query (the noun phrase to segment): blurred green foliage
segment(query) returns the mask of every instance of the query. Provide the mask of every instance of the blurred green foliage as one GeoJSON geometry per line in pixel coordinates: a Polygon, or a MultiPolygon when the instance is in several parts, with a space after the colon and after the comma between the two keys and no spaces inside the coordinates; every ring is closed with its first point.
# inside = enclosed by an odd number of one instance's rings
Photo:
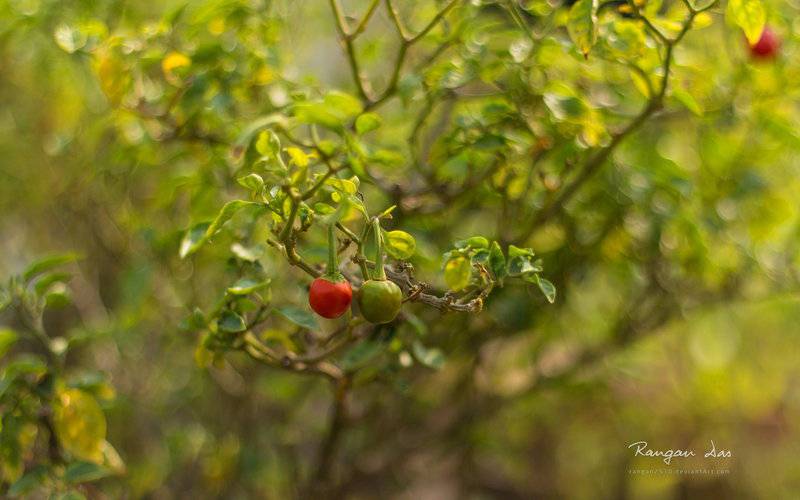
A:
{"type": "Polygon", "coordinates": [[[643,2],[449,1],[372,1],[204,0],[199,2],[0,0],[0,274],[5,276],[0,291],[0,492],[8,496],[195,498],[384,497],[487,498],[787,498],[800,489],[796,462],[800,403],[797,385],[800,255],[798,92],[798,6],[793,2],[657,0],[643,2]],[[391,277],[409,297],[398,320],[384,327],[365,324],[356,313],[331,323],[315,317],[306,304],[306,286],[326,261],[325,225],[339,222],[342,269],[356,287],[371,271],[370,215],[381,217],[391,277]],[[627,471],[649,463],[635,460],[627,446],[643,439],[660,448],[706,448],[710,440],[734,452],[728,475],[636,476],[627,471]],[[751,60],[744,35],[755,40],[766,22],[783,40],[775,59],[751,60]]]}

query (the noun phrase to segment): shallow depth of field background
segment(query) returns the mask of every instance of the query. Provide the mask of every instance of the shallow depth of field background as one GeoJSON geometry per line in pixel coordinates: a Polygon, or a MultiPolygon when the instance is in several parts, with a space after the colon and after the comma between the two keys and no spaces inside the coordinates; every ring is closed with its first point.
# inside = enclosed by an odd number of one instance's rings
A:
{"type": "MultiPolygon", "coordinates": [[[[770,1],[768,21],[784,40],[776,61],[751,62],[740,32],[714,11],[712,25],[691,32],[676,50],[673,83],[691,97],[669,95],[666,108],[625,141],[573,206],[569,225],[556,220],[536,230],[526,242],[544,259],[544,273],[559,289],[554,306],[524,284],[509,285],[493,294],[481,316],[442,315],[419,304],[410,306],[427,326],[427,344],[439,347],[448,359],[440,371],[414,365],[354,390],[352,417],[337,463],[352,498],[458,498],[786,498],[800,490],[800,299],[797,294],[800,275],[800,51],[798,3],[770,1]],[[628,469],[658,462],[633,460],[628,444],[642,439],[656,448],[731,449],[730,473],[722,476],[635,476],[628,469]],[[667,298],[642,314],[667,316],[632,341],[618,344],[610,338],[630,303],[651,301],[650,292],[667,298]],[[650,272],[671,276],[674,288],[641,291],[637,287],[650,272]]],[[[114,33],[147,33],[176,2],[0,0],[0,277],[16,273],[36,257],[66,250],[82,254],[69,287],[74,304],[46,315],[48,331],[87,338],[68,358],[68,367],[107,372],[117,397],[105,406],[109,439],[127,465],[127,474],[98,482],[96,495],[160,498],[286,498],[294,495],[323,434],[331,397],[326,382],[261,367],[242,357],[230,356],[222,368],[198,369],[193,356],[198,337],[180,326],[193,305],[211,305],[230,278],[224,266],[230,240],[222,239],[189,260],[177,258],[184,230],[194,221],[211,216],[232,196],[243,196],[230,165],[228,147],[159,139],[158,125],[112,104],[115,78],[133,64],[160,63],[169,49],[194,56],[202,48],[212,52],[196,69],[217,83],[191,99],[206,128],[227,138],[289,98],[292,86],[354,90],[326,1],[204,1],[190,7],[173,35],[164,35],[136,61],[123,58],[104,68],[87,46],[114,33]],[[98,35],[58,32],[95,22],[98,35]]],[[[500,194],[486,192],[464,204],[396,220],[418,241],[417,277],[441,287],[441,255],[457,240],[515,224],[514,214],[498,219],[500,194]]],[[[565,33],[556,31],[556,40],[533,48],[546,77],[573,82],[599,114],[628,101],[632,110],[643,101],[625,68],[571,55],[565,33]]],[[[358,44],[366,69],[380,89],[394,52],[391,24],[382,10],[358,44]]],[[[307,279],[269,249],[262,262],[273,277],[273,303],[303,305],[307,279]]],[[[420,99],[412,94],[407,105],[396,100],[379,109],[385,123],[371,140],[400,150],[420,99]]],[[[508,47],[522,36],[499,8],[484,7],[494,38],[474,41],[508,47]]],[[[426,0],[413,7],[397,1],[413,26],[422,25],[437,5],[426,0]]],[[[369,209],[376,211],[390,204],[384,194],[364,183],[369,209]]],[[[304,243],[308,259],[324,260],[322,234],[304,243]]],[[[408,182],[416,174],[401,165],[383,173],[395,182],[408,182]]],[[[556,154],[541,167],[556,177],[565,162],[556,154]]],[[[161,78],[147,92],[170,92],[170,82],[161,78]]],[[[464,100],[452,113],[470,115],[474,100],[464,100]]],[[[443,57],[440,71],[474,71],[446,64],[453,56],[443,57]]],[[[504,74],[502,68],[475,75],[477,81],[504,74]]],[[[358,12],[368,3],[351,1],[345,7],[358,12]]],[[[418,58],[436,46],[422,44],[418,58]]],[[[458,180],[457,168],[444,174],[458,180]]]]}

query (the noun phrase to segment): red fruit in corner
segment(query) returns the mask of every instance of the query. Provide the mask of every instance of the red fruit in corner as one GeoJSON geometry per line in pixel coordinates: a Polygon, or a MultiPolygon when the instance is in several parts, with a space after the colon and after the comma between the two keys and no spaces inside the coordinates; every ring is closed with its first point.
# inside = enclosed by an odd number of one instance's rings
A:
{"type": "Polygon", "coordinates": [[[315,279],[310,286],[309,295],[309,305],[316,313],[325,318],[332,319],[341,316],[350,306],[352,299],[352,288],[348,281],[344,280],[336,281],[332,281],[323,277],[315,279]]]}
{"type": "Polygon", "coordinates": [[[753,58],[765,60],[776,58],[781,43],[780,39],[776,33],[769,27],[765,26],[760,38],[755,44],[750,45],[750,51],[753,58]]]}

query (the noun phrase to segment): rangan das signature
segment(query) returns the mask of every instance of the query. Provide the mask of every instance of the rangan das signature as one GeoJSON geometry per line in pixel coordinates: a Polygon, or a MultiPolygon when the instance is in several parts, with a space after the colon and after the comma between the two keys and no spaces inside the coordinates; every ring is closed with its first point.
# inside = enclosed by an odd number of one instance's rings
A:
{"type": "MultiPolygon", "coordinates": [[[[696,456],[695,450],[685,450],[677,449],[661,450],[648,448],[648,443],[645,441],[638,441],[629,445],[628,448],[635,448],[634,456],[657,457],[662,457],[665,464],[670,465],[672,458],[686,458],[696,456]]],[[[723,449],[717,450],[714,441],[710,440],[710,447],[703,456],[707,458],[728,458],[732,457],[732,451],[723,449]]]]}

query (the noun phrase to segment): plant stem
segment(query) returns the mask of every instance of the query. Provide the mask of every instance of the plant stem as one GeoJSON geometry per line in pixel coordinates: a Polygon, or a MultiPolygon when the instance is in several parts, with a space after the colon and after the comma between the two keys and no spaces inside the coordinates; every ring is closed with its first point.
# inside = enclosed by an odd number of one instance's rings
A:
{"type": "Polygon", "coordinates": [[[328,232],[328,252],[327,275],[332,276],[337,275],[338,273],[337,255],[336,240],[334,230],[335,225],[333,223],[328,226],[327,230],[328,232]]]}
{"type": "Polygon", "coordinates": [[[383,241],[379,219],[376,217],[372,222],[375,235],[375,245],[376,245],[374,278],[379,281],[386,280],[386,276],[384,266],[383,241]]]}

